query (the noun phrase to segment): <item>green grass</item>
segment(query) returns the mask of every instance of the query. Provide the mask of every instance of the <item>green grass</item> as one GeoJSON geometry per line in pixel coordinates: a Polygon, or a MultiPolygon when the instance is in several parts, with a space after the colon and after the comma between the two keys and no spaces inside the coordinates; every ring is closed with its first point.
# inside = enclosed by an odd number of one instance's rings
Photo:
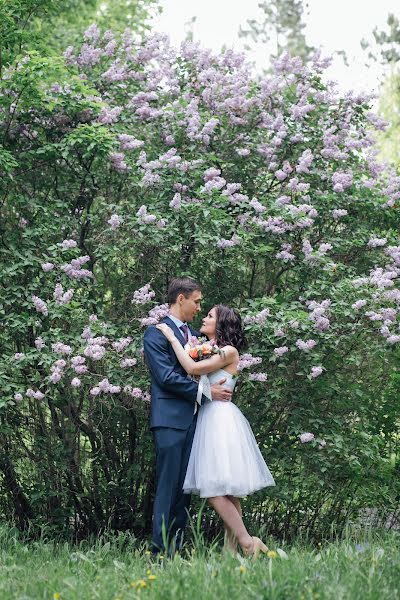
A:
{"type": "Polygon", "coordinates": [[[284,551],[288,556],[261,557],[255,561],[224,555],[216,544],[208,548],[200,541],[195,549],[188,547],[172,560],[166,558],[153,561],[143,545],[125,535],[107,541],[103,538],[90,545],[86,542],[75,546],[69,544],[41,541],[25,543],[12,530],[2,527],[0,531],[0,599],[95,600],[165,599],[184,600],[213,599],[230,600],[255,599],[322,600],[326,599],[395,600],[400,598],[400,534],[367,532],[353,539],[348,535],[345,539],[314,546],[300,542],[285,547],[267,539],[271,549],[284,551]]]}

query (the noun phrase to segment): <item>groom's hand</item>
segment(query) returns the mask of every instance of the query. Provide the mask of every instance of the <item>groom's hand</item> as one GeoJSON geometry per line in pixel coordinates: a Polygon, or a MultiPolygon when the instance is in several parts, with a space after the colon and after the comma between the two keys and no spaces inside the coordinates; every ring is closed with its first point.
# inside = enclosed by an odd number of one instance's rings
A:
{"type": "Polygon", "coordinates": [[[226,380],[226,378],[222,378],[218,383],[212,385],[211,388],[212,398],[213,400],[226,401],[230,401],[232,396],[232,392],[229,390],[223,387],[223,385],[226,380]]]}

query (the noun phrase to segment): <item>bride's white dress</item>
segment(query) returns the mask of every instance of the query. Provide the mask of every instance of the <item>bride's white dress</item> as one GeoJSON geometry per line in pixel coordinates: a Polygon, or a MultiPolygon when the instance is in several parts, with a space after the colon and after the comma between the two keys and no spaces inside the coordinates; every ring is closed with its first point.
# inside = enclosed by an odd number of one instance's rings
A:
{"type": "MultiPolygon", "coordinates": [[[[232,402],[213,401],[204,403],[200,408],[191,452],[183,488],[184,493],[194,493],[203,498],[228,495],[243,497],[262,488],[275,485],[274,480],[262,456],[250,426],[247,420],[237,406],[232,402]]],[[[232,375],[221,368],[207,376],[211,385],[226,377],[225,386],[233,391],[235,384],[235,380],[232,375]]]]}

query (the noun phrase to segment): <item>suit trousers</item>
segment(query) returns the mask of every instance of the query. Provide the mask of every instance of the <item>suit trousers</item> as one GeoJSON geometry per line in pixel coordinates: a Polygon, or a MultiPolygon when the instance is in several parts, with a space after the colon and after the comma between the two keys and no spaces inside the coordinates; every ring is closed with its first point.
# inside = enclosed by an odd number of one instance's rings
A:
{"type": "Polygon", "coordinates": [[[172,554],[175,548],[179,549],[183,542],[184,529],[186,525],[191,496],[183,493],[183,486],[192,445],[198,415],[195,415],[191,424],[188,429],[184,430],[166,427],[157,427],[153,429],[156,453],[156,490],[153,513],[153,534],[152,545],[153,553],[167,551],[172,554]],[[166,549],[164,541],[168,542],[166,549]]]}

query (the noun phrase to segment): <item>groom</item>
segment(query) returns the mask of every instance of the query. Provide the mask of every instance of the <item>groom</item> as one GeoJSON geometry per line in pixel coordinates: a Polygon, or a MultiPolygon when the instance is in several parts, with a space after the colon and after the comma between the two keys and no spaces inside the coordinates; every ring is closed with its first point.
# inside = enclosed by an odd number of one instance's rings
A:
{"type": "MultiPolygon", "coordinates": [[[[182,490],[194,435],[197,417],[196,402],[198,384],[187,376],[177,359],[171,345],[163,334],[154,326],[149,326],[144,335],[144,352],[151,378],[151,415],[150,426],[154,435],[156,454],[156,491],[153,514],[153,535],[152,546],[154,554],[166,550],[171,553],[182,545],[190,499],[190,494],[184,494],[182,490]],[[164,543],[166,536],[167,548],[164,543]]],[[[161,320],[173,329],[177,338],[185,345],[191,335],[199,335],[188,327],[187,322],[191,322],[201,308],[202,295],[200,285],[191,277],[173,278],[168,289],[169,316],[161,320]]],[[[220,382],[211,386],[213,400],[227,401],[231,400],[231,392],[222,387],[224,378],[220,382]]],[[[202,402],[207,399],[203,395],[202,402]]]]}

